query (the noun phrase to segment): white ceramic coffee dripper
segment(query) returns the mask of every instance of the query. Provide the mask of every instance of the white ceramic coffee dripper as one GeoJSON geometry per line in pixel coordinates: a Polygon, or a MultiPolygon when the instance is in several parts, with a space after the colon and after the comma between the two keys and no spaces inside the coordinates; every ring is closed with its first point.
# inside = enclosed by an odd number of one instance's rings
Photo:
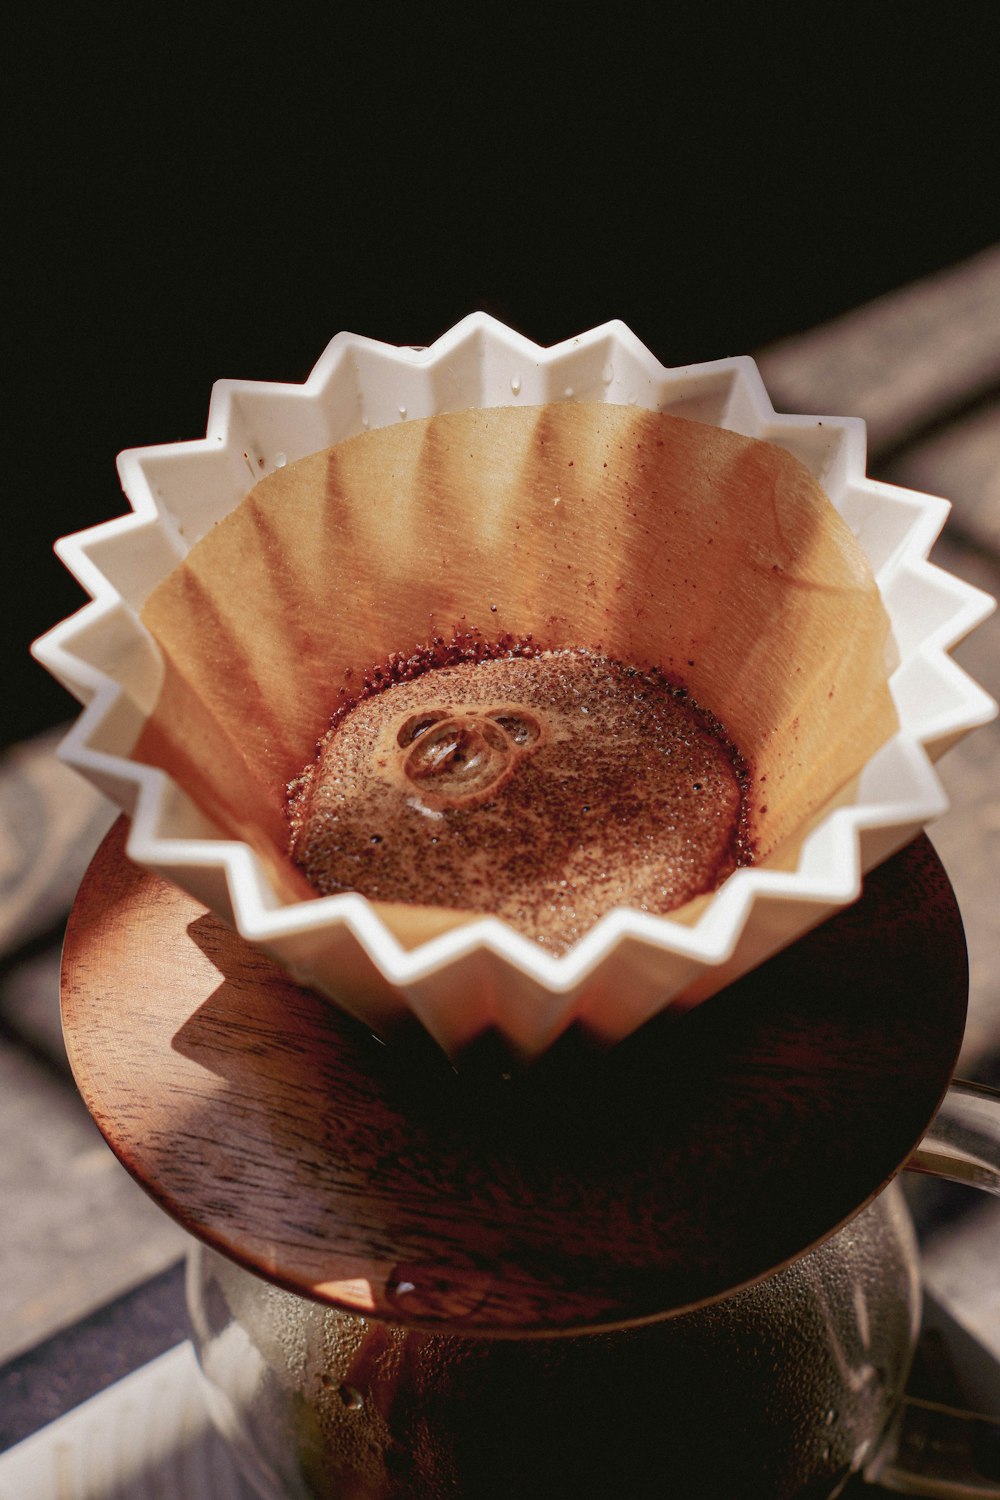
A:
{"type": "Polygon", "coordinates": [[[787,416],[774,413],[752,360],[738,358],[667,371],[622,324],[612,323],[545,351],[484,315],[472,315],[425,350],[393,348],[347,334],[333,339],[304,386],[228,381],[215,386],[205,439],[125,452],[119,470],[134,513],[62,541],[59,553],[93,596],[93,603],[38,642],[37,656],[88,706],[61,753],[132,816],[128,855],[187,889],[309,985],[327,994],[384,1036],[413,1015],[454,1055],[481,1033],[495,1028],[517,1056],[535,1058],[574,1020],[614,1043],[664,1007],[704,999],[857,896],[863,874],[904,844],[946,805],[932,762],[961,735],[993,715],[992,701],[949,659],[948,650],[993,607],[989,598],[926,562],[927,552],[947,512],[947,503],[866,478],[863,424],[854,419],[787,416]],[[155,711],[163,677],[163,657],[138,615],[149,595],[220,518],[234,510],[255,480],[344,437],[444,411],[587,400],[661,411],[772,443],[802,462],[825,490],[868,560],[892,629],[888,684],[899,727],[868,758],[856,780],[802,836],[791,867],[739,869],[689,923],[625,908],[613,911],[561,957],[491,917],[403,935],[356,893],[302,901],[283,892],[254,848],[213,822],[190,784],[134,757],[135,748],[155,711]]]}

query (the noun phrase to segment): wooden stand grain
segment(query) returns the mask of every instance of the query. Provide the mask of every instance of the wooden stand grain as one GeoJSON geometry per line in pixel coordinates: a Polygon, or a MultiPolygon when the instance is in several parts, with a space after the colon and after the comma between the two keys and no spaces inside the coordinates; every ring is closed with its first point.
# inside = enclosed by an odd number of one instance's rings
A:
{"type": "Polygon", "coordinates": [[[124,819],[103,843],[77,898],[67,932],[63,973],[63,1022],[74,1075],[91,1113],[128,1171],[191,1233],[285,1287],[359,1312],[433,1330],[505,1335],[620,1326],[704,1301],[774,1269],[831,1232],[882,1188],[911,1152],[935,1113],[962,1041],[967,987],[964,937],[950,885],[925,837],[868,877],[862,900],[756,972],[678,1020],[668,1013],[604,1056],[567,1041],[522,1078],[453,1069],[426,1040],[386,1047],[324,1000],[304,990],[186,895],[124,860],[124,819]]]}

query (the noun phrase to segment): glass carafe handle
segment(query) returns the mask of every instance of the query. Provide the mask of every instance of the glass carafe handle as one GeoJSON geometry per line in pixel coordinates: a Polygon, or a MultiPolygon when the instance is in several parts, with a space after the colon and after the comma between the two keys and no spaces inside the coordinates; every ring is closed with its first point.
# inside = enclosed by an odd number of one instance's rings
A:
{"type": "Polygon", "coordinates": [[[905,1164],[907,1169],[942,1177],[1000,1195],[1000,1092],[985,1086],[957,1080],[949,1088],[939,1111],[920,1144],[905,1164]]]}
{"type": "MultiPolygon", "coordinates": [[[[889,1491],[953,1500],[963,1497],[1000,1497],[1000,1411],[991,1415],[977,1414],[907,1397],[903,1401],[877,1455],[865,1472],[865,1478],[889,1491]]],[[[978,1187],[1000,1197],[1000,1092],[984,1086],[956,1080],[950,1087],[938,1113],[921,1142],[907,1162],[907,1169],[978,1187]]],[[[1000,1382],[997,1404],[1000,1408],[1000,1382]]]]}

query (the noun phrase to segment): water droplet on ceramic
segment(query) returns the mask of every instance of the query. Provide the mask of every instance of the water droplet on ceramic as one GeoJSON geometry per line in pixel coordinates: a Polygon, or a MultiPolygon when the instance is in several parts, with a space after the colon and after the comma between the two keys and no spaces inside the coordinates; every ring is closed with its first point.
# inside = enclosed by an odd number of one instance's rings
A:
{"type": "Polygon", "coordinates": [[[602,368],[600,377],[603,384],[610,385],[614,378],[614,369],[612,364],[608,361],[602,368]]]}
{"type": "Polygon", "coordinates": [[[407,407],[401,404],[398,408],[399,415],[401,419],[406,419],[407,415],[407,407]]]}
{"type": "Polygon", "coordinates": [[[285,452],[280,452],[275,455],[274,462],[275,469],[280,469],[286,466],[287,462],[287,458],[285,452]]]}
{"type": "Polygon", "coordinates": [[[510,378],[510,389],[514,395],[519,395],[521,390],[521,381],[520,377],[515,375],[510,378]]]}
{"type": "Polygon", "coordinates": [[[344,1407],[350,1410],[361,1410],[364,1405],[364,1397],[356,1387],[343,1382],[338,1389],[338,1394],[344,1407]]]}
{"type": "Polygon", "coordinates": [[[564,397],[567,399],[572,399],[574,395],[574,388],[570,386],[567,386],[564,391],[564,397]]]}

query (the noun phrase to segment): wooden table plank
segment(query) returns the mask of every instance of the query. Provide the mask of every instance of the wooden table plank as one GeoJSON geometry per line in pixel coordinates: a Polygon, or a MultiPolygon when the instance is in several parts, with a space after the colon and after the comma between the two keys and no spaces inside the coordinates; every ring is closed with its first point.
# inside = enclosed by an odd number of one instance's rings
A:
{"type": "Polygon", "coordinates": [[[862,416],[868,424],[870,453],[873,459],[900,445],[929,423],[937,423],[1000,383],[1000,245],[943,272],[893,292],[813,330],[776,343],[758,354],[758,363],[776,408],[783,411],[862,416]]]}

